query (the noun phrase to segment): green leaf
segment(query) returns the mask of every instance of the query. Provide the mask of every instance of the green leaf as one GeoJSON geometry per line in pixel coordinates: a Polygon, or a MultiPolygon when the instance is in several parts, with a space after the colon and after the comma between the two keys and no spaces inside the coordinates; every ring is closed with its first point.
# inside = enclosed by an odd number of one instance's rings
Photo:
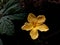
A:
{"type": "Polygon", "coordinates": [[[11,6],[17,3],[17,1],[15,0],[8,0],[8,2],[6,2],[6,4],[4,6],[5,9],[7,9],[11,6]]]}
{"type": "MultiPolygon", "coordinates": [[[[15,0],[10,0],[4,5],[3,12],[2,10],[3,15],[8,14],[8,13],[11,9],[15,9],[18,5],[18,2],[15,0]]],[[[1,11],[0,10],[0,12],[1,12],[1,11]]]]}
{"type": "Polygon", "coordinates": [[[27,13],[19,13],[21,14],[17,14],[5,16],[0,19],[0,33],[3,34],[12,35],[14,32],[14,26],[11,20],[23,20],[25,18],[26,14],[27,13]]]}
{"type": "Polygon", "coordinates": [[[12,35],[14,32],[14,26],[12,22],[12,21],[5,17],[2,17],[0,20],[0,33],[3,34],[4,34],[4,33],[8,35],[12,35]]]}
{"type": "Polygon", "coordinates": [[[1,38],[0,40],[0,45],[3,45],[1,38]]]}
{"type": "Polygon", "coordinates": [[[9,0],[5,5],[4,7],[6,8],[10,6],[11,6],[11,4],[16,0],[9,0]]]}
{"type": "Polygon", "coordinates": [[[9,18],[11,20],[23,20],[25,18],[26,14],[27,13],[22,13],[18,14],[11,15],[7,16],[9,15],[5,16],[5,18],[9,18]]]}
{"type": "Polygon", "coordinates": [[[6,10],[3,14],[4,15],[7,13],[9,13],[7,12],[13,8],[14,8],[18,6],[18,2],[17,4],[13,5],[7,9],[6,10]]]}

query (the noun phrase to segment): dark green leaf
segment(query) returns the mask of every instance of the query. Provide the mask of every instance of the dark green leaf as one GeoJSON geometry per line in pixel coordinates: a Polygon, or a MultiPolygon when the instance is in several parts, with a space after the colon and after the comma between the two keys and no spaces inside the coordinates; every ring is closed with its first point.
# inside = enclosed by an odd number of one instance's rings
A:
{"type": "Polygon", "coordinates": [[[19,13],[21,14],[17,14],[6,16],[5,17],[10,19],[11,20],[23,20],[25,18],[26,14],[27,13],[19,13]]]}
{"type": "Polygon", "coordinates": [[[7,12],[13,8],[17,7],[18,5],[18,3],[13,5],[7,9],[6,10],[3,14],[4,15],[7,13],[9,13],[7,12]]]}
{"type": "Polygon", "coordinates": [[[19,14],[11,15],[5,16],[0,19],[0,33],[3,34],[4,34],[4,33],[8,35],[12,35],[14,32],[14,26],[11,20],[23,20],[25,18],[26,14],[27,13],[21,13],[19,14]]]}
{"type": "Polygon", "coordinates": [[[8,35],[12,35],[14,32],[14,26],[12,22],[10,22],[12,21],[6,18],[7,17],[2,17],[0,20],[0,33],[3,34],[4,34],[4,33],[8,35]]]}

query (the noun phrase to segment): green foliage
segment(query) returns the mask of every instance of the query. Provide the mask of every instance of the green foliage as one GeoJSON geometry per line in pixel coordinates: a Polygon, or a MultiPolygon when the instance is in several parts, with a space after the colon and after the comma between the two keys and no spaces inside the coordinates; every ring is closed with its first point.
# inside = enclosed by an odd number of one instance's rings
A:
{"type": "MultiPolygon", "coordinates": [[[[18,7],[18,3],[19,4],[17,1],[13,0],[9,0],[6,4],[3,5],[3,9],[1,9],[0,13],[4,15],[7,14],[12,10],[16,11],[18,8],[20,10],[22,8],[18,7]]],[[[13,12],[12,11],[12,13],[13,13],[13,12]]]]}
{"type": "Polygon", "coordinates": [[[14,26],[11,20],[7,19],[6,17],[2,17],[0,20],[0,33],[2,34],[6,33],[7,35],[11,35],[13,33],[14,27],[14,26]]]}
{"type": "Polygon", "coordinates": [[[14,25],[12,21],[10,20],[23,20],[23,18],[24,18],[26,14],[25,13],[21,13],[22,9],[22,8],[18,6],[20,4],[15,0],[10,0],[5,4],[4,5],[2,9],[1,7],[0,14],[0,33],[3,34],[12,35],[14,32],[14,25]],[[20,13],[15,13],[19,11],[20,11],[20,13]],[[11,15],[10,16],[10,14],[11,14],[11,15]]]}

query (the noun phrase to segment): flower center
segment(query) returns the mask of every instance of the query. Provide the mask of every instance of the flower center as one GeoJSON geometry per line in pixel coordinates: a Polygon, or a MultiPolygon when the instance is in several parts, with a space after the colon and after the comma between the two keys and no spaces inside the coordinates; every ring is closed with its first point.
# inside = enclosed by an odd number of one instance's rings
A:
{"type": "Polygon", "coordinates": [[[35,28],[37,23],[38,22],[33,22],[33,27],[35,28]]]}

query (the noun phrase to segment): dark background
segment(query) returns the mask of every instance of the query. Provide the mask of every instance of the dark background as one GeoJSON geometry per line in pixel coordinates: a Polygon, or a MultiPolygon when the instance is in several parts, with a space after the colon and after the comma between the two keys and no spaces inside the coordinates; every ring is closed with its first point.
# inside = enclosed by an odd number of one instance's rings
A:
{"type": "MultiPolygon", "coordinates": [[[[15,32],[12,36],[4,35],[6,34],[0,36],[2,37],[0,37],[2,40],[4,44],[5,45],[60,45],[60,34],[59,36],[60,32],[60,21],[59,23],[60,17],[60,4],[51,3],[47,2],[45,2],[40,9],[40,7],[27,6],[29,7],[25,9],[24,8],[24,12],[26,12],[28,16],[29,11],[30,12],[31,12],[35,14],[37,17],[40,13],[41,14],[45,15],[47,20],[46,20],[45,24],[48,25],[49,29],[49,31],[45,32],[39,32],[40,35],[39,35],[38,39],[34,40],[31,39],[29,33],[29,32],[23,31],[19,28],[24,24],[24,22],[28,21],[26,20],[27,16],[26,16],[24,20],[19,20],[21,21],[17,20],[14,20],[13,22],[15,26],[15,32]]],[[[23,12],[22,11],[22,13],[23,13],[23,12]]]]}

